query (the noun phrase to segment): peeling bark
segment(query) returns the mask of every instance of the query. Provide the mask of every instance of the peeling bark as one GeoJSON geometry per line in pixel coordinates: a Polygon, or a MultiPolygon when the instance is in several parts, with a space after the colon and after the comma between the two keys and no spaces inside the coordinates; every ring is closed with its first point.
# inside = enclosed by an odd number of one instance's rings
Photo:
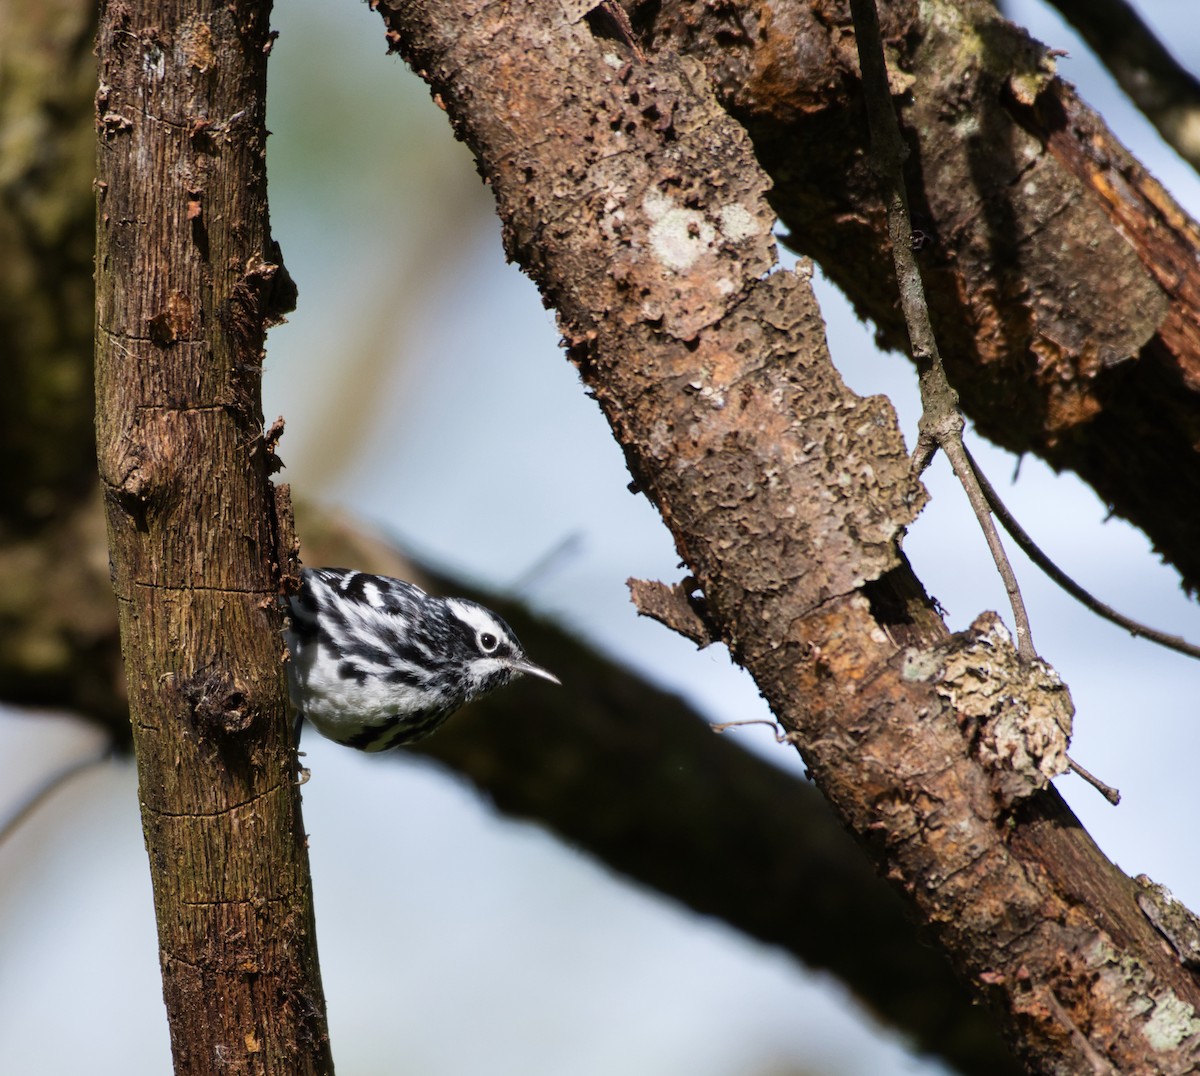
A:
{"type": "MultiPolygon", "coordinates": [[[[27,491],[36,488],[36,482],[19,486],[16,497],[4,499],[2,516],[4,528],[0,535],[5,558],[0,561],[0,577],[6,581],[0,591],[6,601],[2,614],[6,631],[4,646],[0,647],[6,658],[3,668],[6,697],[82,709],[85,713],[98,719],[109,720],[125,715],[123,685],[118,685],[113,674],[113,655],[116,649],[107,641],[115,637],[111,597],[100,593],[105,571],[103,549],[95,558],[89,553],[97,548],[93,536],[97,531],[95,516],[82,507],[75,515],[71,496],[65,500],[69,516],[64,520],[50,519],[45,532],[53,543],[35,541],[23,547],[19,541],[15,541],[11,522],[25,509],[27,491]],[[70,672],[69,676],[62,673],[43,676],[36,680],[28,678],[39,676],[37,663],[47,655],[57,653],[63,660],[61,668],[70,672]],[[32,632],[27,629],[34,615],[44,617],[48,614],[60,615],[59,619],[48,624],[44,632],[32,632]],[[24,648],[12,645],[10,640],[32,641],[45,638],[46,645],[24,648]],[[39,685],[36,701],[23,694],[21,685],[27,683],[39,685]],[[34,581],[40,585],[33,591],[26,585],[34,581]],[[81,550],[86,553],[81,562],[81,550]],[[37,559],[29,558],[36,553],[37,559]]],[[[833,265],[834,271],[843,266],[841,278],[847,287],[854,289],[851,294],[859,294],[860,309],[871,312],[886,325],[890,316],[893,330],[897,323],[889,311],[892,300],[888,291],[882,286],[871,259],[855,252],[854,244],[848,242],[849,230],[870,219],[870,192],[864,185],[861,199],[855,202],[863,215],[858,216],[851,212],[845,199],[851,197],[851,188],[862,183],[861,167],[856,165],[844,174],[832,153],[840,149],[848,149],[856,161],[859,143],[851,136],[854,120],[853,110],[849,113],[834,110],[813,119],[812,125],[805,129],[811,133],[804,142],[794,142],[800,135],[791,133],[788,123],[770,119],[769,110],[764,108],[760,123],[749,123],[757,138],[760,158],[767,160],[779,184],[786,183],[789,171],[811,178],[814,174],[825,184],[821,188],[796,184],[797,197],[787,203],[775,195],[771,196],[776,205],[792,223],[794,237],[803,237],[809,230],[820,239],[820,248],[825,249],[828,245],[846,241],[847,245],[833,265]],[[772,129],[777,130],[781,145],[789,136],[800,150],[783,166],[776,168],[762,148],[763,132],[769,133],[772,129]],[[831,233],[825,220],[828,204],[832,204],[842,214],[838,221],[838,227],[831,233]],[[832,203],[822,203],[817,196],[822,189],[825,197],[833,198],[832,203]],[[819,138],[822,131],[831,132],[831,137],[819,138]],[[801,211],[808,213],[807,217],[796,215],[801,211]]],[[[593,748],[571,742],[557,747],[538,737],[536,723],[533,734],[527,739],[517,736],[510,742],[503,737],[501,745],[526,744],[542,743],[549,757],[544,760],[539,756],[531,754],[527,757],[519,752],[510,752],[508,764],[498,766],[493,755],[485,747],[485,733],[492,727],[485,721],[475,722],[471,715],[464,715],[460,722],[446,731],[430,746],[473,777],[483,788],[493,788],[500,805],[510,810],[535,812],[568,834],[573,834],[573,827],[578,827],[580,835],[574,838],[585,841],[589,832],[602,839],[597,852],[612,860],[619,868],[628,870],[636,875],[644,868],[621,858],[629,852],[631,842],[618,837],[623,831],[619,826],[611,832],[618,834],[611,849],[602,844],[607,832],[597,824],[611,822],[611,816],[606,812],[602,818],[593,817],[594,812],[586,811],[581,813],[570,811],[573,790],[578,787],[570,778],[570,773],[556,767],[556,762],[570,770],[569,759],[573,750],[581,752],[582,765],[595,758],[597,751],[603,751],[607,758],[607,749],[593,748]],[[548,786],[538,785],[523,776],[519,765],[514,772],[511,767],[523,758],[530,772],[552,772],[564,778],[559,783],[548,786]],[[507,784],[500,778],[511,773],[511,783],[507,784]],[[555,787],[562,791],[562,795],[554,796],[555,787]]],[[[759,936],[802,952],[806,943],[802,940],[788,941],[803,935],[803,919],[811,913],[801,910],[800,894],[820,897],[820,892],[814,893],[811,886],[804,886],[801,865],[810,862],[797,856],[790,864],[788,853],[799,836],[786,828],[776,832],[767,820],[769,835],[764,837],[765,845],[762,869],[772,881],[758,888],[765,895],[767,890],[779,898],[779,903],[764,902],[761,906],[748,904],[744,895],[734,890],[726,894],[724,907],[701,907],[711,914],[722,914],[759,936]],[[796,882],[796,900],[788,895],[794,891],[778,880],[792,873],[791,868],[799,869],[801,876],[796,882]],[[786,912],[791,907],[793,922],[787,921],[786,912]]],[[[31,363],[33,372],[47,372],[51,368],[44,360],[44,352],[37,350],[44,347],[48,338],[45,334],[30,334],[23,331],[33,325],[33,304],[48,298],[52,303],[61,299],[66,305],[62,310],[78,309],[82,304],[71,298],[77,288],[83,288],[81,294],[90,294],[88,276],[90,268],[85,250],[84,256],[56,269],[52,263],[36,272],[48,272],[55,285],[51,288],[40,287],[32,293],[20,292],[20,279],[5,278],[0,289],[7,297],[14,288],[20,296],[10,307],[17,313],[19,319],[3,321],[5,334],[13,332],[13,326],[22,331],[13,336],[6,335],[0,344],[11,349],[5,352],[6,358],[15,361],[18,357],[31,363]],[[33,348],[28,353],[22,348],[33,348]]],[[[1181,474],[1184,487],[1190,480],[1193,443],[1181,439],[1169,440],[1164,432],[1141,428],[1137,422],[1126,422],[1131,417],[1136,419],[1140,411],[1127,407],[1122,411],[1121,389],[1119,384],[1110,394],[1117,399],[1117,407],[1108,404],[1106,433],[1112,440],[1112,451],[1128,456],[1141,456],[1148,448],[1153,448],[1158,465],[1164,474],[1181,474]],[[1130,450],[1129,445],[1138,445],[1138,452],[1130,450]],[[1168,457],[1161,454],[1168,451],[1174,453],[1168,457]]],[[[757,48],[756,42],[764,42],[763,47],[755,52],[760,67],[778,80],[778,91],[774,101],[786,112],[781,114],[783,120],[796,117],[793,92],[795,67],[786,50],[791,47],[786,34],[739,36],[729,29],[728,22],[724,28],[717,26],[710,37],[723,47],[728,46],[723,59],[709,63],[709,71],[738,73],[733,59],[740,48],[757,48]]],[[[1123,158],[1118,157],[1119,168],[1111,181],[1114,191],[1129,199],[1137,194],[1141,201],[1134,200],[1135,218],[1137,206],[1149,204],[1153,211],[1148,218],[1150,231],[1160,229],[1158,240],[1167,256],[1167,265],[1172,266],[1176,260],[1182,268],[1184,282],[1188,268],[1187,254],[1188,246],[1186,239],[1188,228],[1187,222],[1167,200],[1156,201],[1151,188],[1144,188],[1141,169],[1119,164],[1123,158]]],[[[82,64],[85,69],[91,67],[85,48],[77,47],[80,40],[86,40],[86,34],[72,45],[71,24],[60,15],[51,15],[44,5],[37,11],[44,12],[60,33],[55,35],[54,41],[63,46],[63,51],[52,58],[48,64],[50,71],[58,73],[45,88],[50,103],[45,115],[51,119],[71,115],[73,107],[69,93],[62,93],[73,83],[66,76],[82,64]]],[[[852,61],[843,62],[854,53],[853,41],[846,38],[844,27],[839,30],[831,31],[831,40],[836,42],[835,57],[841,56],[839,63],[827,69],[827,84],[821,82],[823,68],[818,63],[827,53],[816,47],[820,39],[806,40],[801,50],[805,60],[803,71],[812,71],[821,94],[840,100],[843,96],[841,81],[846,70],[852,69],[852,61]]],[[[915,592],[906,596],[902,587],[873,587],[868,589],[868,595],[886,624],[890,623],[897,638],[904,638],[905,630],[913,631],[913,626],[904,624],[908,601],[919,603],[919,595],[915,592]]],[[[1167,995],[1162,1003],[1147,1001],[1147,1011],[1152,1015],[1146,1025],[1150,1034],[1159,1039],[1165,1031],[1168,1038],[1182,1030],[1186,1032],[1191,1015],[1187,1005],[1174,1002],[1167,995]]],[[[1071,841],[1063,841],[1062,846],[1071,852],[1072,869],[1080,881],[1074,890],[1076,900],[1084,907],[1111,888],[1111,875],[1105,870],[1096,872],[1094,885],[1087,883],[1090,867],[1086,857],[1074,851],[1071,841]]],[[[61,445],[63,436],[86,439],[88,435],[86,416],[81,422],[77,415],[87,413],[88,401],[85,393],[82,413],[73,400],[66,400],[63,407],[48,412],[50,418],[57,420],[75,416],[65,427],[66,432],[39,439],[36,445],[39,452],[61,445]]],[[[11,233],[15,238],[5,244],[7,268],[16,264],[13,255],[17,252],[16,243],[32,239],[36,241],[34,251],[43,254],[57,254],[70,248],[71,240],[64,242],[61,237],[71,231],[55,233],[59,237],[44,243],[36,232],[20,224],[19,230],[11,233]]],[[[996,394],[994,398],[987,392],[981,391],[976,393],[972,402],[978,420],[982,414],[984,423],[989,408],[994,414],[992,421],[1002,424],[1012,420],[1023,420],[1023,416],[1015,413],[1011,405],[1013,396],[996,394]]],[[[6,196],[12,193],[6,186],[2,210],[33,208],[34,214],[26,220],[42,223],[77,219],[79,214],[66,205],[57,210],[35,205],[28,201],[6,196]]],[[[1074,826],[1074,820],[1047,810],[1042,816],[1033,818],[1016,833],[1025,843],[1049,831],[1049,839],[1055,837],[1054,828],[1061,825],[1074,826]]],[[[36,191],[39,195],[49,191],[46,180],[56,177],[62,178],[68,188],[73,189],[67,165],[51,169],[39,178],[35,171],[28,183],[23,178],[18,181],[18,190],[24,199],[36,191]]],[[[19,35],[7,34],[0,38],[0,64],[4,65],[6,79],[11,72],[10,58],[15,55],[27,56],[31,50],[22,46],[19,35]]],[[[1194,497],[1187,502],[1174,493],[1167,504],[1178,521],[1179,530],[1194,529],[1196,523],[1189,514],[1189,507],[1196,503],[1194,497]]],[[[677,890],[672,890],[669,882],[655,876],[645,875],[645,881],[675,893],[691,903],[688,897],[704,899],[706,892],[681,881],[677,890]]],[[[1082,135],[1091,140],[1091,147],[1097,152],[1106,151],[1112,146],[1111,137],[1101,128],[1099,132],[1094,131],[1084,122],[1078,128],[1082,135]]],[[[703,763],[697,763],[698,772],[707,772],[710,766],[719,771],[712,781],[725,780],[732,786],[738,783],[731,775],[719,776],[723,768],[719,760],[734,752],[716,752],[703,763]]],[[[1144,964],[1117,954],[1114,958],[1115,971],[1124,971],[1131,979],[1140,975],[1147,980],[1144,964]]],[[[989,124],[998,122],[994,96],[986,93],[972,106],[989,124]]],[[[1169,376],[1171,353],[1161,357],[1161,364],[1151,351],[1150,356],[1156,362],[1148,368],[1168,371],[1160,377],[1162,389],[1182,393],[1169,376]]],[[[1062,128],[1064,154],[1075,159],[1087,160],[1089,151],[1082,145],[1071,148],[1072,127],[1062,128]]],[[[640,819],[627,820],[626,824],[634,828],[629,832],[641,832],[641,826],[655,814],[654,800],[639,801],[638,805],[642,813],[640,819]]],[[[202,709],[220,720],[225,708],[205,704],[204,699],[213,697],[213,692],[203,690],[203,683],[192,693],[202,709]]],[[[938,1027],[934,1022],[931,1033],[933,1043],[950,1043],[958,1034],[953,1025],[938,1027]]],[[[79,334],[78,324],[66,317],[56,322],[53,315],[47,323],[39,319],[35,324],[48,324],[67,331],[67,336],[74,340],[79,334]]],[[[646,733],[654,740],[654,745],[668,752],[674,750],[669,734],[655,724],[652,733],[646,733]]],[[[76,374],[55,383],[60,387],[86,383],[86,362],[76,362],[76,374]]],[[[39,467],[29,471],[22,468],[12,468],[8,473],[9,478],[20,484],[43,472],[39,467]]],[[[1041,991],[1044,1006],[1052,1010],[1073,1010],[1075,1002],[1068,1005],[1041,991]]],[[[56,129],[39,135],[38,144],[41,164],[44,165],[49,139],[59,136],[56,129]]],[[[705,9],[711,16],[723,12],[731,12],[749,26],[754,26],[753,20],[744,15],[738,16],[737,9],[728,4],[718,8],[705,9]]],[[[1191,406],[1181,394],[1178,404],[1168,407],[1168,426],[1179,421],[1172,408],[1176,407],[1181,414],[1191,406]]],[[[1185,303],[1180,309],[1177,342],[1186,339],[1188,322],[1185,303]]],[[[798,804],[779,790],[773,790],[779,797],[777,803],[786,802],[789,806],[782,808],[790,814],[799,811],[798,804]]],[[[1125,924],[1118,933],[1123,939],[1138,938],[1137,922],[1125,924]]],[[[203,217],[204,201],[184,192],[184,198],[193,212],[198,210],[203,217]]],[[[763,87],[770,88],[761,78],[752,83],[745,79],[745,84],[766,101],[763,87]]],[[[622,745],[618,744],[613,747],[615,754],[614,767],[619,770],[626,766],[622,745]]],[[[779,20],[803,13],[807,8],[806,7],[781,9],[775,15],[779,20]]],[[[699,32],[689,46],[698,49],[706,41],[707,29],[698,23],[699,32]]],[[[834,945],[830,960],[854,955],[845,946],[834,945]]],[[[915,972],[897,973],[902,986],[916,983],[915,972]]],[[[734,829],[730,837],[733,847],[744,845],[746,835],[734,829]]],[[[971,213],[966,210],[951,215],[951,221],[970,223],[971,213]]],[[[156,323],[160,333],[170,334],[172,322],[169,317],[156,323]]],[[[1033,991],[1031,974],[1021,975],[1018,967],[1018,981],[1028,990],[1033,991]]],[[[943,240],[930,225],[928,216],[923,223],[928,230],[928,237],[941,244],[943,240]]],[[[966,1071],[982,1071],[977,1060],[960,1060],[966,1071]]],[[[22,432],[14,425],[0,423],[0,435],[22,432]]],[[[594,17],[592,22],[598,33],[616,33],[594,17]]],[[[671,838],[669,829],[664,828],[664,840],[668,846],[679,847],[679,838],[671,838]]],[[[34,407],[22,406],[21,415],[25,421],[39,412],[34,407]]],[[[1135,468],[1146,466],[1137,459],[1121,459],[1122,466],[1135,468]]],[[[69,491],[75,481],[70,474],[62,474],[60,466],[58,473],[69,491]]],[[[876,910],[868,910],[862,914],[867,921],[873,922],[882,914],[876,910]]],[[[878,265],[885,266],[891,262],[886,250],[877,255],[878,265]]],[[[650,855],[647,862],[651,865],[663,866],[664,856],[650,855]]],[[[769,787],[764,779],[751,775],[745,779],[752,785],[759,784],[769,787]]],[[[995,977],[993,973],[984,971],[979,978],[986,986],[995,977]]],[[[726,81],[727,92],[739,84],[739,78],[733,77],[726,81]]],[[[17,94],[5,94],[5,103],[14,104],[20,99],[17,94]]],[[[940,192],[948,198],[955,193],[954,188],[942,185],[940,192]]],[[[6,142],[6,160],[12,161],[13,142],[6,142]]],[[[617,692],[617,706],[621,706],[626,696],[623,688],[617,692]]],[[[5,401],[19,402],[19,394],[14,392],[4,397],[5,401]]],[[[562,725],[559,715],[552,715],[545,723],[562,725]]],[[[9,122],[14,116],[7,109],[2,112],[3,122],[9,122]]],[[[61,454],[58,459],[47,459],[53,467],[64,462],[61,454]]],[[[44,35],[38,38],[44,50],[50,39],[44,35]]],[[[1153,393],[1143,392],[1133,399],[1143,401],[1153,393]]],[[[806,958],[822,963],[824,958],[808,953],[806,958]]],[[[18,24],[10,17],[5,23],[11,30],[18,24]]],[[[86,201],[86,192],[79,188],[76,196],[86,201]]],[[[86,496],[88,483],[76,483],[86,496]]],[[[914,615],[924,616],[923,608],[918,604],[914,615]]],[[[695,792],[695,802],[702,802],[703,797],[700,791],[695,792]]],[[[940,638],[939,632],[931,629],[929,638],[940,638]]],[[[32,498],[34,505],[46,503],[43,498],[32,498]]],[[[812,875],[822,875],[822,868],[812,868],[812,875]]],[[[1101,190],[1107,180],[1102,176],[1097,182],[1101,190]]],[[[728,857],[718,853],[717,862],[728,861],[728,857]]],[[[16,4],[14,9],[24,12],[26,5],[16,4]]],[[[896,1003],[903,1011],[903,998],[897,997],[896,1003]]],[[[1138,903],[1144,905],[1144,894],[1139,892],[1138,903]]],[[[1097,272],[1102,272],[1100,259],[1096,259],[1097,272]]],[[[17,117],[22,123],[26,121],[27,113],[17,117]]],[[[84,213],[90,216],[90,206],[84,205],[84,213]]],[[[1144,379],[1154,388],[1154,378],[1144,379]]],[[[1150,985],[1154,986],[1153,971],[1151,967],[1150,985]]],[[[1085,428],[1082,433],[1090,437],[1091,431],[1085,428]]],[[[798,828],[803,831],[806,825],[801,821],[798,828]]],[[[45,54],[40,48],[35,55],[40,56],[45,54]]],[[[1036,200],[1031,211],[1037,211],[1036,200]]],[[[1122,918],[1127,910],[1122,905],[1122,918]]],[[[612,39],[619,44],[619,35],[612,39]]],[[[85,299],[83,305],[86,309],[89,302],[85,299]]],[[[63,353],[70,355],[70,346],[63,353]]],[[[1003,120],[1003,108],[998,115],[1003,120]]],[[[935,1008],[942,1002],[933,1002],[935,1008]]],[[[645,27],[639,21],[639,29],[645,27]]],[[[869,959],[869,951],[863,956],[869,959]]],[[[6,368],[12,372],[12,365],[6,368]]]]}
{"type": "Polygon", "coordinates": [[[176,1073],[327,1073],[332,1071],[317,958],[308,865],[281,658],[279,589],[292,552],[281,539],[269,475],[276,461],[263,435],[259,382],[265,328],[292,306],[288,283],[267,224],[264,112],[269,3],[184,5],[147,0],[103,6],[99,35],[96,364],[97,447],[128,686],[143,824],[153,883],[163,981],[176,1073]]]}
{"type": "MultiPolygon", "coordinates": [[[[1134,884],[1102,856],[1052,789],[1011,795],[963,733],[972,720],[939,687],[956,652],[987,644],[981,629],[949,638],[899,551],[898,540],[922,501],[887,401],[854,397],[831,366],[817,310],[803,275],[773,271],[766,177],[758,168],[745,132],[720,110],[696,62],[665,47],[642,56],[596,12],[584,18],[559,4],[494,5],[380,1],[391,43],[426,79],[495,191],[509,254],[529,271],[556,310],[570,355],[611,422],[638,485],[658,506],[733,655],[750,670],[834,807],[918,910],[955,966],[995,1011],[1021,1057],[1037,1071],[1078,1073],[1100,1061],[1123,1071],[1183,1071],[1193,1063],[1200,1040],[1200,985],[1163,946],[1134,900],[1134,884]]],[[[996,687],[1036,710],[1045,686],[987,670],[996,687]]]]}
{"type": "MultiPolygon", "coordinates": [[[[1200,366],[1200,230],[1064,81],[1055,77],[1053,56],[983,0],[892,0],[880,12],[900,118],[910,150],[906,177],[933,322],[952,383],[979,432],[1016,453],[1035,452],[1057,469],[1072,469],[1120,514],[1144,531],[1192,590],[1200,585],[1200,366]]],[[[751,0],[722,4],[669,0],[634,7],[634,25],[651,41],[700,61],[724,103],[751,133],[760,163],[774,182],[769,197],[797,251],[812,256],[876,327],[882,343],[906,353],[882,205],[866,156],[866,119],[858,88],[858,65],[848,5],[840,0],[798,4],[751,0]]]]}

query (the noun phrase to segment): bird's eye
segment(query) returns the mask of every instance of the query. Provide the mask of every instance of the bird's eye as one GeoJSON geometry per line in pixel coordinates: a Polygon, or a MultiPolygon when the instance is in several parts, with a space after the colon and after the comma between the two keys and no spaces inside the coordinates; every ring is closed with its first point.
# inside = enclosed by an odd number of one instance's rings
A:
{"type": "Polygon", "coordinates": [[[481,632],[478,637],[478,642],[481,650],[488,654],[492,652],[498,647],[498,640],[496,636],[487,632],[481,632]]]}

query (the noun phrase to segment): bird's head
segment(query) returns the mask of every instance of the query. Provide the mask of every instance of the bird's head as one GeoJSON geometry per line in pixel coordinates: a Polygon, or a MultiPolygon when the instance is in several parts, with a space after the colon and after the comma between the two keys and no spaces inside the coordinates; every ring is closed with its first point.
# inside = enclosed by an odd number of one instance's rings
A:
{"type": "Polygon", "coordinates": [[[461,666],[461,674],[465,680],[468,698],[475,698],[502,686],[523,675],[535,676],[557,684],[562,684],[556,676],[529,660],[512,630],[503,619],[477,603],[463,598],[446,599],[446,607],[457,628],[453,655],[461,666]]]}

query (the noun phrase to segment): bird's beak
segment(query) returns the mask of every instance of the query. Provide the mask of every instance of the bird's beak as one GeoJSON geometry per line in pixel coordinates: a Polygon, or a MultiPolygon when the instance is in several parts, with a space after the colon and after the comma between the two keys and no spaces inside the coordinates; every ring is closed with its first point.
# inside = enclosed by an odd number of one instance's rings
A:
{"type": "Polygon", "coordinates": [[[519,673],[538,677],[549,681],[557,685],[561,686],[561,682],[558,677],[547,670],[525,659],[512,664],[513,669],[519,673]]]}

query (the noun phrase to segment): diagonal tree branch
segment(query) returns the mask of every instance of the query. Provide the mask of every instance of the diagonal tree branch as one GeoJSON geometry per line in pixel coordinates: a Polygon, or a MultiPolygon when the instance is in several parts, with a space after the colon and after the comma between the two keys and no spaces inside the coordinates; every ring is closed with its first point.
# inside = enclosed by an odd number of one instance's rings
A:
{"type": "Polygon", "coordinates": [[[906,893],[959,971],[995,1009],[1025,1062],[1037,1069],[1085,1068],[1096,1056],[1127,1070],[1179,1067],[1200,1038],[1200,1019],[1167,1042],[1143,1035],[1148,1013],[1200,1006],[1200,987],[1162,947],[1134,900],[1132,882],[1104,858],[1045,781],[1062,767],[1070,707],[1060,681],[1041,663],[1021,661],[993,618],[981,617],[970,632],[949,639],[896,546],[921,500],[889,407],[848,393],[829,364],[816,310],[803,277],[772,270],[767,188],[744,135],[718,107],[695,64],[662,47],[638,54],[604,28],[550,3],[523,6],[380,1],[390,42],[426,78],[497,195],[509,255],[526,267],[556,308],[571,357],[607,415],[640,486],[660,509],[732,652],[750,670],[836,810],[906,893]]]}
{"type": "Polygon", "coordinates": [[[504,813],[534,820],[623,875],[704,915],[715,917],[838,977],[874,1014],[904,1030],[916,1047],[976,1076],[1015,1072],[1015,1064],[980,1007],[973,1005],[942,957],[922,941],[903,905],[875,875],[860,851],[811,785],[720,738],[686,703],[611,662],[515,602],[498,595],[475,593],[461,582],[428,571],[338,519],[301,514],[305,553],[309,563],[352,563],[377,572],[413,579],[434,592],[471,595],[502,614],[524,642],[561,676],[568,690],[549,694],[521,684],[479,700],[434,736],[409,748],[463,776],[504,813]]]}
{"type": "MultiPolygon", "coordinates": [[[[22,627],[35,610],[67,613],[62,624],[45,638],[55,640],[52,648],[40,647],[37,653],[62,652],[65,657],[64,669],[70,672],[48,677],[43,682],[45,686],[39,700],[48,704],[66,705],[105,720],[112,714],[115,728],[128,727],[125,717],[123,690],[118,690],[112,655],[116,653],[115,644],[105,643],[106,651],[94,644],[92,632],[95,639],[115,639],[115,632],[110,625],[114,623],[111,599],[105,592],[106,560],[103,549],[98,547],[94,539],[97,529],[92,523],[98,518],[97,509],[93,508],[88,512],[80,513],[79,518],[88,522],[81,526],[79,539],[64,536],[59,546],[31,546],[49,553],[39,567],[30,569],[27,561],[18,555],[0,563],[0,574],[6,581],[0,592],[7,598],[15,598],[29,589],[12,585],[19,581],[37,579],[46,589],[35,594],[32,602],[7,609],[3,618],[4,625],[13,625],[15,632],[5,637],[14,640],[0,648],[7,658],[21,658],[23,651],[14,642],[30,638],[30,633],[22,627]],[[81,683],[90,685],[83,694],[74,694],[81,683]],[[73,582],[72,571],[78,576],[73,582]]],[[[759,921],[764,931],[786,932],[792,928],[782,911],[764,905],[759,921]]],[[[790,44],[785,37],[779,37],[787,28],[788,11],[782,11],[772,25],[771,32],[764,40],[750,34],[745,40],[752,43],[762,40],[771,47],[790,44]]],[[[87,49],[69,51],[65,58],[49,66],[55,73],[55,86],[61,86],[61,74],[77,62],[89,67],[87,49]]],[[[745,88],[752,89],[753,85],[749,80],[737,85],[737,48],[730,48],[724,58],[729,71],[733,71],[731,97],[745,88]]],[[[0,38],[0,64],[10,45],[19,45],[19,39],[3,34],[0,38]]],[[[846,145],[846,124],[841,124],[839,138],[820,144],[827,149],[846,145]]],[[[78,365],[83,379],[60,381],[60,384],[87,383],[87,364],[85,360],[78,365]]],[[[1081,129],[1081,138],[1091,138],[1093,145],[1104,144],[1086,124],[1081,129]]],[[[847,175],[853,183],[853,173],[839,174],[835,165],[827,165],[827,174],[837,175],[845,187],[847,175]]],[[[987,120],[991,115],[989,101],[985,98],[976,112],[987,120]]],[[[11,551],[18,548],[11,543],[11,530],[3,530],[4,550],[11,551]]],[[[1010,406],[1005,397],[997,396],[991,402],[1002,412],[1010,406]]],[[[868,281],[860,295],[860,301],[869,304],[872,284],[868,281]]],[[[86,190],[80,188],[75,196],[84,203],[84,215],[89,215],[86,190]]],[[[86,267],[77,274],[85,290],[89,290],[87,276],[90,270],[86,267]]],[[[788,909],[786,887],[778,889],[781,899],[778,909],[788,909]]],[[[1174,507],[1181,519],[1186,518],[1185,503],[1176,499],[1174,507]]],[[[819,212],[811,222],[817,235],[822,226],[823,218],[819,212]]],[[[72,114],[70,108],[60,104],[52,114],[63,116],[72,114]]],[[[780,842],[774,849],[778,855],[792,845],[789,839],[780,842]]],[[[477,779],[487,782],[489,778],[486,766],[480,765],[477,779]]],[[[18,204],[15,200],[7,197],[0,202],[5,211],[18,204]]],[[[803,171],[792,170],[784,184],[793,183],[803,171]]],[[[964,209],[961,219],[976,220],[980,215],[964,209]]],[[[944,1030],[937,1033],[943,1042],[953,1038],[954,1033],[944,1030]]],[[[1174,468],[1187,467],[1180,456],[1172,456],[1174,468]]],[[[1119,443],[1129,443],[1133,433],[1116,435],[1119,443]]],[[[727,13],[735,10],[727,5],[720,9],[710,8],[710,13],[727,13]]],[[[811,152],[813,143],[809,140],[804,151],[812,162],[816,159],[811,152]]],[[[1174,227],[1179,219],[1168,214],[1165,219],[1169,228],[1174,227]]],[[[731,894],[729,903],[735,905],[744,902],[744,898],[731,894]]],[[[727,42],[736,41],[734,37],[718,32],[718,38],[727,42]]],[[[531,808],[553,815],[553,809],[536,805],[531,808]]],[[[14,478],[24,477],[25,473],[15,468],[9,475],[14,478]]],[[[814,58],[817,54],[811,50],[811,43],[806,43],[807,55],[814,58]]],[[[29,670],[21,671],[14,662],[12,671],[23,676],[29,670]]],[[[951,186],[941,186],[940,191],[951,192],[957,189],[951,186]]],[[[966,1071],[984,1071],[966,1063],[966,1071]]],[[[6,513],[17,502],[5,501],[6,513]]],[[[514,786],[522,783],[517,772],[513,779],[514,786]]],[[[18,303],[17,308],[28,314],[28,307],[18,303]]],[[[853,258],[847,257],[842,265],[853,265],[853,258]]],[[[502,802],[508,799],[509,793],[497,795],[502,802]]],[[[785,868],[777,865],[769,869],[776,873],[785,868]]],[[[1104,266],[1103,259],[1097,256],[1096,266],[1104,266]]],[[[586,758],[590,749],[578,748],[586,758]]],[[[57,279],[65,286],[70,286],[60,275],[57,279]]],[[[12,255],[14,247],[7,246],[8,255],[12,255]]],[[[566,723],[560,719],[557,727],[562,728],[566,723]]],[[[81,436],[87,438],[86,424],[81,436]]],[[[21,413],[26,416],[30,413],[26,407],[21,413]]],[[[1122,419],[1121,415],[1112,416],[1114,421],[1122,419]]],[[[14,98],[10,95],[4,99],[11,102],[14,98]]],[[[42,150],[44,155],[46,145],[43,139],[42,150]]],[[[54,219],[43,215],[40,220],[54,219]]],[[[453,726],[445,735],[454,733],[453,726]]],[[[5,264],[13,264],[11,256],[5,264]]],[[[981,399],[986,403],[988,399],[986,395],[981,399]]],[[[802,911],[796,918],[804,918],[802,911]]],[[[4,430],[13,429],[5,424],[4,430]]],[[[761,98],[768,101],[769,94],[761,98]]],[[[333,560],[346,560],[344,556],[333,560]]],[[[35,298],[46,293],[38,292],[35,298]]]]}
{"type": "MultiPolygon", "coordinates": [[[[1057,469],[1074,470],[1116,512],[1142,529],[1192,589],[1200,587],[1200,409],[1200,230],[1055,72],[1053,57],[983,0],[887,0],[879,10],[903,133],[910,151],[906,174],[932,321],[962,407],[980,433],[1016,453],[1035,452],[1057,469]]],[[[650,42],[674,48],[703,64],[722,101],[752,135],[757,157],[774,182],[769,195],[794,248],[813,257],[877,328],[881,342],[903,353],[906,344],[883,211],[866,157],[865,111],[853,91],[859,75],[847,3],[792,4],[782,0],[742,0],[716,5],[697,0],[666,0],[635,7],[634,24],[650,42]]]]}
{"type": "Polygon", "coordinates": [[[1157,129],[1164,140],[1196,169],[1200,171],[1200,81],[1180,64],[1126,0],[1050,0],[1082,37],[1129,97],[1157,129]]]}

